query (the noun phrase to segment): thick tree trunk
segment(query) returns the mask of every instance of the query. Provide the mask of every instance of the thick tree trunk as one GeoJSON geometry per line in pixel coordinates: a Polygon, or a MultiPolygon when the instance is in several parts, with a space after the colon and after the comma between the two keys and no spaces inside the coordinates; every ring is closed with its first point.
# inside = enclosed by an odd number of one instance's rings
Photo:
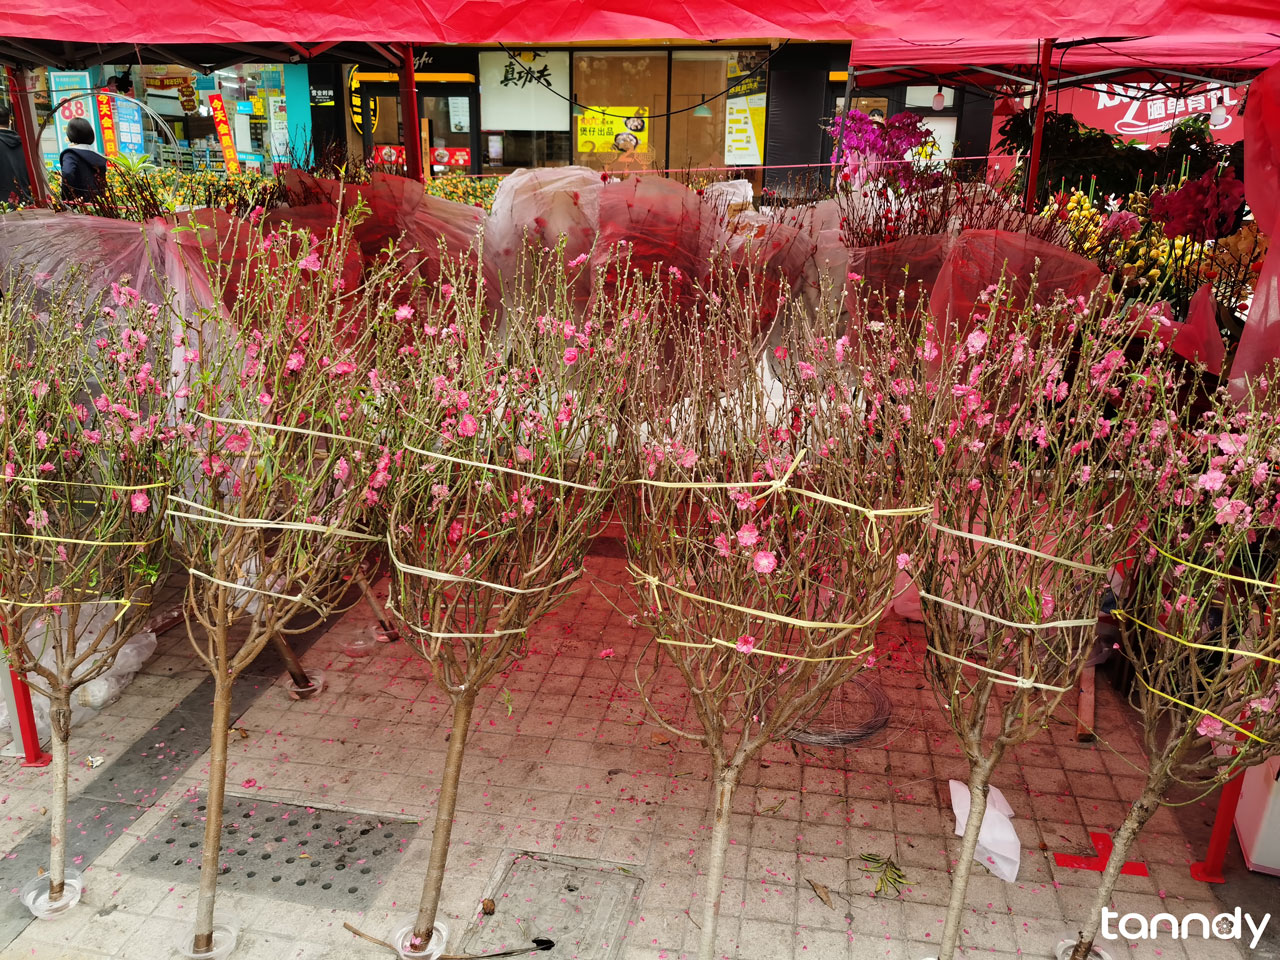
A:
{"type": "Polygon", "coordinates": [[[939,960],[952,960],[957,948],[966,906],[968,882],[971,874],[980,831],[987,806],[990,776],[999,758],[994,755],[979,763],[971,765],[969,782],[970,806],[958,861],[951,878],[951,890],[939,956],[939,960]]]}
{"type": "Polygon", "coordinates": [[[715,783],[715,811],[705,886],[700,939],[697,960],[710,960],[714,957],[726,857],[731,823],[731,803],[733,794],[741,775],[741,767],[729,766],[717,772],[715,783]]]}
{"type": "Polygon", "coordinates": [[[1100,928],[1102,911],[1110,905],[1115,886],[1133,845],[1144,826],[1159,808],[1159,799],[1166,785],[1167,777],[1162,775],[1149,781],[1142,794],[1131,806],[1113,840],[1113,848],[1101,878],[1085,926],[1079,933],[1070,960],[1087,960],[1100,928]]]}
{"type": "Polygon", "coordinates": [[[221,868],[221,837],[225,791],[232,688],[231,682],[215,684],[210,743],[210,765],[206,803],[206,823],[201,860],[201,870],[196,913],[194,947],[195,951],[207,951],[213,946],[213,929],[217,879],[221,868]]]}
{"type": "Polygon", "coordinates": [[[430,854],[417,918],[414,929],[414,937],[420,939],[423,946],[429,944],[438,911],[456,807],[458,788],[470,723],[477,692],[469,687],[454,704],[453,727],[444,767],[430,854]]]}
{"type": "Polygon", "coordinates": [[[55,903],[61,900],[65,889],[66,829],[68,813],[69,743],[71,714],[68,698],[63,698],[51,708],[51,746],[54,787],[51,810],[52,816],[50,825],[49,902],[55,903]]]}

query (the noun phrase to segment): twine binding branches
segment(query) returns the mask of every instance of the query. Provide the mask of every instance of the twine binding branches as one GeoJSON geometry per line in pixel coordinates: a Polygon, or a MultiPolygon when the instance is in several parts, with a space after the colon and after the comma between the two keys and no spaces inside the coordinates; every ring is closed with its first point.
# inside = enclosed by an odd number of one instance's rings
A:
{"type": "MultiPolygon", "coordinates": [[[[398,571],[444,582],[476,585],[511,594],[532,594],[539,593],[575,579],[584,572],[585,567],[579,567],[552,583],[530,588],[520,588],[428,569],[403,562],[396,554],[390,533],[388,533],[386,540],[389,558],[398,571]]],[[[552,557],[548,556],[543,565],[551,561],[552,557]]],[[[528,573],[538,572],[536,568],[528,573]]],[[[480,636],[491,636],[484,634],[480,636]]]]}

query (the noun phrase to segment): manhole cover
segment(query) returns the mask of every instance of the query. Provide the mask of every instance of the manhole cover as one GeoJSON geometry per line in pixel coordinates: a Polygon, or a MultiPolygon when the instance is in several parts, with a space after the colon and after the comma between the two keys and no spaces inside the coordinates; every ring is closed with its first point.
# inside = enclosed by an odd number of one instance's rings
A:
{"type": "MultiPolygon", "coordinates": [[[[261,895],[318,905],[358,909],[371,905],[386,878],[390,875],[417,831],[419,824],[269,802],[230,798],[224,808],[223,847],[218,885],[220,890],[261,895]]],[[[125,857],[120,869],[144,875],[198,883],[206,808],[202,798],[195,798],[164,821],[125,857]]]]}
{"type": "Polygon", "coordinates": [[[494,900],[496,909],[492,916],[479,916],[467,929],[460,953],[471,955],[484,954],[531,944],[535,936],[555,940],[554,956],[582,960],[614,960],[623,954],[625,939],[638,903],[644,881],[628,867],[596,861],[510,851],[499,874],[492,880],[485,896],[494,900]]]}

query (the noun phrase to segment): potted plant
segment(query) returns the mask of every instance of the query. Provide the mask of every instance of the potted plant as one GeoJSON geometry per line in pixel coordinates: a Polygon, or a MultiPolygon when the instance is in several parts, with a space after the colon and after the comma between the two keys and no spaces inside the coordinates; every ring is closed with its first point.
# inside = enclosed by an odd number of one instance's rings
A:
{"type": "Polygon", "coordinates": [[[233,682],[271,640],[308,628],[359,597],[351,583],[372,544],[379,542],[377,505],[388,492],[392,466],[390,452],[370,441],[364,422],[376,408],[382,385],[373,366],[373,344],[406,296],[396,283],[393,257],[352,284],[343,273],[349,242],[349,221],[343,221],[322,242],[304,230],[257,231],[238,276],[222,271],[217,261],[205,263],[213,289],[212,306],[199,314],[195,330],[175,332],[174,345],[183,371],[176,395],[185,401],[175,476],[180,485],[171,497],[175,553],[189,574],[184,607],[189,640],[214,680],[206,821],[194,936],[185,936],[179,950],[191,957],[225,956],[236,933],[214,919],[233,682]]]}
{"type": "Polygon", "coordinates": [[[0,440],[4,463],[0,487],[0,558],[4,571],[0,588],[0,612],[7,630],[9,664],[50,701],[52,783],[49,869],[25,887],[22,899],[37,917],[57,915],[79,900],[80,876],[66,867],[68,773],[73,701],[77,690],[105,675],[143,623],[165,550],[164,516],[168,484],[166,450],[174,435],[165,418],[169,398],[164,380],[164,332],[156,305],[144,303],[133,288],[115,283],[107,303],[85,302],[85,291],[72,284],[40,303],[31,291],[11,288],[0,303],[0,354],[3,358],[0,440]]]}
{"type": "Polygon", "coordinates": [[[759,304],[750,296],[723,298],[706,294],[695,304],[664,364],[647,368],[629,438],[635,468],[635,495],[621,500],[638,622],[652,631],[653,640],[636,671],[638,690],[653,718],[670,733],[700,743],[710,755],[714,800],[697,957],[706,960],[714,956],[733,796],[745,769],[766,744],[781,739],[820,709],[835,688],[875,663],[875,625],[889,601],[901,559],[913,553],[927,506],[920,507],[917,462],[900,442],[906,405],[881,402],[874,387],[888,383],[893,331],[851,344],[838,325],[839,302],[825,297],[818,317],[810,322],[797,300],[783,299],[773,366],[781,382],[769,389],[758,349],[759,304]],[[692,728],[665,714],[657,677],[684,679],[696,719],[692,728]]]}
{"type": "Polygon", "coordinates": [[[994,772],[1008,750],[1038,735],[1076,684],[1094,647],[1096,621],[1112,565],[1126,547],[1140,497],[1126,489],[1126,463],[1135,437],[1143,435],[1155,417],[1154,393],[1165,390],[1165,380],[1152,368],[1159,341],[1140,339],[1142,329],[1129,319],[1129,306],[1105,295],[1086,305],[1057,296],[1044,307],[1034,305],[1034,291],[1020,307],[999,287],[981,296],[967,332],[927,318],[914,353],[916,390],[933,399],[919,405],[908,428],[927,439],[929,471],[936,488],[935,514],[924,551],[907,566],[919,585],[927,637],[925,668],[945,717],[957,736],[969,768],[969,805],[939,952],[944,960],[955,955],[966,909],[966,893],[994,772]]]}
{"type": "Polygon", "coordinates": [[[395,354],[381,365],[395,386],[381,428],[403,462],[389,499],[387,541],[393,569],[391,603],[400,633],[432,667],[432,675],[452,703],[453,720],[420,905],[416,918],[394,934],[391,944],[404,956],[438,956],[448,935],[438,915],[459,782],[473,710],[483,687],[527,652],[528,629],[567,594],[583,571],[584,554],[626,464],[616,445],[619,408],[626,402],[636,354],[654,304],[648,285],[625,274],[611,298],[596,298],[585,311],[575,313],[562,251],[534,252],[494,315],[486,307],[482,277],[470,263],[448,264],[445,282],[418,302],[417,312],[406,316],[405,338],[385,346],[395,354]]]}

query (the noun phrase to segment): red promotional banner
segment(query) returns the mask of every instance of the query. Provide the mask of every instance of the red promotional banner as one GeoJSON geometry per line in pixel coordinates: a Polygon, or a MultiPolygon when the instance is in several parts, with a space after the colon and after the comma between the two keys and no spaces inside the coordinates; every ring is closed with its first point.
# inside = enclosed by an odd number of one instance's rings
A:
{"type": "Polygon", "coordinates": [[[240,164],[236,151],[230,123],[228,117],[223,99],[220,94],[211,94],[209,100],[215,127],[223,153],[227,173],[232,174],[240,172],[240,164]]]}
{"type": "Polygon", "coordinates": [[[1210,125],[1215,139],[1226,144],[1243,139],[1244,125],[1239,112],[1244,89],[1216,84],[1204,84],[1190,92],[1180,91],[1177,96],[1159,84],[1099,84],[1064,92],[1050,100],[1051,109],[1073,114],[1079,122],[1126,140],[1141,140],[1145,145],[1156,146],[1168,143],[1171,129],[1178,122],[1194,115],[1209,114],[1219,103],[1226,109],[1225,117],[1210,125]]]}
{"type": "Polygon", "coordinates": [[[112,97],[106,93],[100,93],[95,96],[101,136],[102,154],[107,157],[113,157],[119,154],[118,138],[116,131],[112,97]]]}
{"type": "MultiPolygon", "coordinates": [[[[433,148],[429,154],[429,162],[434,165],[455,166],[464,167],[470,165],[471,156],[469,148],[433,148]]],[[[402,166],[406,164],[406,151],[404,145],[379,145],[375,147],[374,161],[378,163],[402,166]]]]}
{"type": "Polygon", "coordinates": [[[471,160],[470,148],[447,148],[441,147],[430,150],[430,162],[434,165],[469,167],[471,160]]]}

